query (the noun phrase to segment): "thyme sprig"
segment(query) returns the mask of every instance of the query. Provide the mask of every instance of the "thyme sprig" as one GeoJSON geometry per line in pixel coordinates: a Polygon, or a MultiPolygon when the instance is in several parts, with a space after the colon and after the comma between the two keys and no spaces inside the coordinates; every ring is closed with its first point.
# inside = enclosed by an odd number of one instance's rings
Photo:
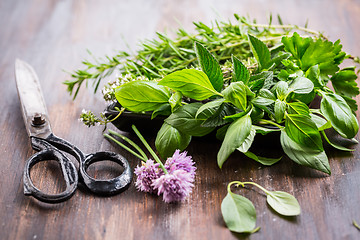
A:
{"type": "Polygon", "coordinates": [[[98,59],[94,57],[93,61],[85,60],[82,62],[85,68],[81,70],[75,70],[71,75],[72,79],[64,82],[67,86],[67,90],[75,99],[83,83],[93,82],[94,92],[97,91],[101,81],[116,72],[120,77],[129,76],[133,78],[144,77],[151,79],[161,78],[169,73],[186,68],[197,67],[197,58],[193,48],[194,41],[204,44],[214,55],[222,66],[234,55],[240,59],[248,59],[247,66],[250,70],[255,63],[250,57],[251,53],[247,35],[249,33],[259,38],[270,47],[275,45],[280,42],[282,36],[288,35],[295,30],[321,38],[325,38],[321,32],[315,31],[307,28],[307,24],[303,27],[288,24],[284,25],[280,17],[278,15],[278,25],[272,24],[272,17],[271,15],[268,24],[258,24],[255,20],[251,20],[234,14],[236,24],[229,21],[220,21],[216,20],[209,25],[207,25],[202,22],[194,22],[195,28],[195,33],[191,33],[182,28],[177,29],[174,39],[163,33],[157,33],[157,39],[147,40],[141,43],[140,48],[135,55],[125,51],[119,51],[114,57],[106,56],[105,59],[98,59]]]}

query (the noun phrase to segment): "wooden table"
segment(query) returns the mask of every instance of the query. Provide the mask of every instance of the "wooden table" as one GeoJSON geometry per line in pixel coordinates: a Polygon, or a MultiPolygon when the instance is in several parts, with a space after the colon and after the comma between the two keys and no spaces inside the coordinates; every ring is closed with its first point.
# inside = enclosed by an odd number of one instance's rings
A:
{"type": "MultiPolygon", "coordinates": [[[[100,113],[105,106],[103,101],[89,90],[82,89],[76,101],[72,101],[62,82],[70,77],[64,70],[71,71],[81,66],[81,60],[88,57],[86,49],[90,49],[95,56],[111,55],[117,49],[125,49],[124,39],[134,49],[138,39],[155,37],[155,32],[177,27],[177,18],[186,29],[192,30],[192,21],[200,20],[208,23],[216,17],[215,9],[225,18],[232,19],[232,13],[247,14],[265,23],[270,13],[280,14],[285,22],[304,25],[308,18],[310,28],[324,31],[331,40],[341,38],[344,50],[355,55],[360,55],[360,2],[352,0],[301,0],[283,1],[279,0],[213,1],[200,0],[192,1],[146,0],[120,1],[116,0],[94,1],[78,1],[1,0],[0,5],[0,79],[1,113],[0,117],[1,137],[0,151],[1,155],[0,180],[0,239],[232,239],[360,239],[360,232],[351,224],[354,219],[360,222],[360,177],[359,144],[351,155],[330,149],[328,153],[333,175],[328,176],[298,165],[286,158],[272,167],[264,167],[238,153],[233,154],[221,170],[216,166],[216,154],[221,144],[213,140],[194,140],[188,150],[196,162],[197,172],[194,191],[188,200],[180,204],[166,204],[158,197],[138,192],[133,185],[124,193],[111,197],[98,197],[80,189],[68,202],[55,205],[44,204],[23,195],[22,177],[25,160],[34,153],[25,130],[14,80],[14,60],[19,57],[33,65],[39,76],[45,96],[54,132],[59,136],[70,141],[86,152],[106,150],[119,152],[129,159],[133,168],[140,161],[102,137],[102,128],[87,128],[77,121],[83,107],[100,113]],[[257,210],[257,226],[261,227],[260,231],[249,236],[233,234],[226,228],[220,212],[220,204],[226,193],[226,185],[233,180],[252,180],[270,189],[287,191],[295,195],[302,207],[302,215],[292,218],[283,218],[276,214],[266,205],[264,196],[256,190],[238,190],[242,194],[252,200],[257,210]]],[[[61,186],[60,181],[50,178],[57,175],[55,164],[50,163],[35,167],[34,178],[42,188],[53,191],[61,186]]],[[[265,153],[280,153],[279,145],[270,144],[271,139],[264,139],[258,148],[265,153]]],[[[152,145],[155,139],[148,138],[152,145]]],[[[95,174],[101,170],[94,168],[95,174]]]]}

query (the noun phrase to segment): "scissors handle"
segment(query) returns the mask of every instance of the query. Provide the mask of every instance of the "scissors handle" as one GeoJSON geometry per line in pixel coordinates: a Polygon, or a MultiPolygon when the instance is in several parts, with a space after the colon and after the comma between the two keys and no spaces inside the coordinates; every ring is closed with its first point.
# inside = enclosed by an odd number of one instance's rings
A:
{"type": "Polygon", "coordinates": [[[85,156],[82,151],[70,143],[52,134],[51,134],[45,139],[32,137],[32,145],[35,150],[41,150],[27,161],[24,172],[24,194],[31,195],[41,201],[51,203],[56,203],[64,201],[70,198],[75,192],[78,182],[79,181],[85,185],[92,193],[103,195],[113,195],[122,192],[130,185],[132,178],[132,172],[129,163],[125,158],[118,154],[110,152],[98,152],[85,156]],[[32,166],[38,162],[53,159],[59,162],[66,185],[66,190],[59,194],[52,195],[43,193],[33,185],[30,176],[30,170],[32,166]],[[123,173],[119,176],[115,178],[107,180],[101,180],[91,177],[87,172],[88,167],[93,163],[107,160],[112,161],[122,166],[124,169],[123,173]],[[77,171],[74,165],[61,151],[67,152],[76,158],[79,163],[79,171],[77,171]]]}
{"type": "Polygon", "coordinates": [[[43,202],[50,203],[57,203],[62,202],[70,198],[74,193],[77,187],[78,181],[78,176],[76,168],[72,162],[63,153],[59,151],[55,148],[53,149],[49,148],[45,148],[28,159],[25,166],[23,178],[24,186],[24,195],[30,195],[43,202]],[[47,160],[55,160],[59,163],[64,180],[66,185],[66,189],[62,192],[58,194],[48,194],[43,192],[34,186],[30,176],[30,170],[36,163],[47,160]]]}

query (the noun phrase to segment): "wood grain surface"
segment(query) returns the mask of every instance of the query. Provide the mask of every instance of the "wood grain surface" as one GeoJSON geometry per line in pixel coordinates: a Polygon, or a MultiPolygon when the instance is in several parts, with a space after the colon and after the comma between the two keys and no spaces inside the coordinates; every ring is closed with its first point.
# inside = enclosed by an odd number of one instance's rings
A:
{"type": "MultiPolygon", "coordinates": [[[[360,223],[360,177],[359,144],[351,155],[327,148],[332,172],[331,177],[298,165],[286,158],[272,167],[264,167],[238,153],[232,154],[221,171],[217,166],[215,157],[221,143],[211,139],[195,139],[187,149],[196,162],[197,172],[194,191],[185,202],[178,204],[166,204],[158,197],[138,192],[133,185],[124,193],[111,197],[98,197],[80,189],[68,202],[55,205],[44,204],[23,195],[22,177],[25,160],[33,154],[23,122],[14,79],[14,62],[17,57],[32,64],[40,77],[54,133],[71,142],[87,153],[103,150],[115,151],[124,155],[134,168],[140,161],[103,138],[101,128],[87,128],[77,121],[83,107],[101,113],[105,105],[98,95],[93,95],[92,90],[82,89],[76,101],[72,101],[62,82],[70,77],[64,70],[71,71],[81,66],[81,60],[88,57],[86,49],[91,50],[95,56],[111,55],[115,50],[126,49],[126,43],[135,50],[139,39],[155,37],[155,31],[169,31],[177,26],[179,20],[186,29],[193,30],[192,21],[200,20],[206,23],[220,15],[227,19],[232,19],[232,14],[248,15],[266,23],[270,13],[280,14],[285,22],[302,25],[309,19],[309,28],[323,31],[332,40],[341,39],[345,51],[360,56],[360,2],[355,0],[225,0],[221,1],[193,0],[176,1],[122,0],[89,1],[47,0],[0,0],[0,121],[1,135],[0,154],[0,239],[229,239],[360,239],[360,232],[352,224],[353,219],[360,223]],[[286,191],[296,196],[302,208],[301,216],[287,219],[278,215],[266,205],[265,196],[254,188],[238,190],[253,202],[257,210],[257,226],[261,227],[260,231],[251,235],[232,234],[226,227],[220,212],[220,204],[226,193],[226,185],[233,180],[252,180],[270,189],[286,191]]],[[[61,180],[55,180],[59,170],[52,162],[35,166],[33,178],[44,189],[50,192],[59,191],[62,186],[61,180]]],[[[278,143],[274,143],[273,138],[258,139],[257,150],[263,154],[276,156],[282,154],[278,143]]],[[[94,175],[108,171],[96,166],[92,171],[94,175]]],[[[155,138],[147,138],[153,144],[155,138]]]]}

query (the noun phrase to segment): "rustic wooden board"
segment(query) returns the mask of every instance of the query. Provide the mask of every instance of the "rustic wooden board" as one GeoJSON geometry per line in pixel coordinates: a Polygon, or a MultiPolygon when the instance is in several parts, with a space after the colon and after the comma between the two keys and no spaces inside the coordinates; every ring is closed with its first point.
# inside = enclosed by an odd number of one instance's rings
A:
{"type": "MultiPolygon", "coordinates": [[[[40,77],[54,132],[59,136],[70,141],[87,153],[102,150],[116,151],[128,158],[134,168],[139,161],[103,138],[101,128],[88,129],[76,120],[83,107],[100,113],[104,107],[103,101],[84,88],[74,103],[61,83],[70,76],[62,70],[73,70],[80,66],[81,60],[87,56],[86,49],[90,49],[96,56],[110,54],[116,49],[125,49],[124,38],[134,49],[138,38],[154,38],[154,32],[177,27],[176,18],[188,29],[192,29],[191,22],[198,19],[207,23],[216,17],[215,9],[227,19],[232,19],[232,13],[246,14],[265,22],[270,12],[281,15],[286,22],[302,25],[309,19],[311,28],[322,30],[333,40],[341,38],[345,50],[355,55],[360,55],[360,2],[351,0],[283,1],[279,0],[267,1],[254,0],[238,1],[233,0],[217,1],[198,0],[194,1],[148,1],[144,0],[124,1],[109,0],[103,1],[48,1],[26,0],[22,1],[4,0],[0,2],[0,87],[1,105],[0,124],[2,140],[0,146],[1,159],[0,176],[0,239],[245,239],[360,239],[360,232],[352,224],[353,218],[360,222],[360,176],[359,145],[354,153],[346,154],[332,150],[328,151],[332,170],[330,177],[313,170],[298,166],[286,158],[272,167],[264,167],[238,153],[233,154],[221,171],[216,165],[216,153],[220,143],[212,139],[195,139],[188,149],[196,162],[197,172],[194,191],[188,200],[180,204],[166,204],[158,197],[137,192],[133,185],[124,193],[111,197],[97,197],[79,189],[73,198],[64,203],[56,205],[44,204],[23,195],[22,174],[25,160],[34,153],[25,131],[14,81],[14,58],[20,58],[32,64],[40,77]],[[233,180],[252,180],[270,189],[287,191],[295,195],[302,207],[302,215],[292,218],[284,218],[274,213],[265,203],[265,196],[255,190],[238,190],[245,196],[252,200],[257,209],[259,232],[250,236],[233,234],[226,228],[221,216],[220,205],[226,194],[226,185],[233,180]]],[[[62,187],[58,180],[48,181],[58,173],[54,164],[38,165],[34,172],[34,179],[45,189],[52,192],[62,187]]],[[[282,153],[279,146],[270,138],[262,138],[256,147],[261,153],[275,156],[282,153]]],[[[93,174],[100,174],[96,168],[93,174]]]]}

